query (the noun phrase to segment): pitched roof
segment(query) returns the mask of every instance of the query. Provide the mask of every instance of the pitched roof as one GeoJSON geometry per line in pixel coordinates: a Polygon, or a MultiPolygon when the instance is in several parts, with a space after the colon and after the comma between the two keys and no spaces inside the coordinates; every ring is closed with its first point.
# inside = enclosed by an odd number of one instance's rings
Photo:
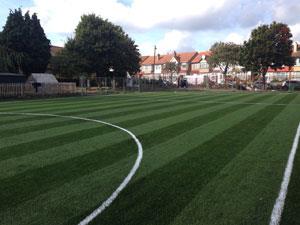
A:
{"type": "Polygon", "coordinates": [[[141,55],[140,60],[141,63],[145,61],[149,56],[142,56],[141,55]]]}
{"type": "Polygon", "coordinates": [[[54,75],[53,74],[39,73],[32,73],[29,77],[27,81],[31,83],[33,82],[40,83],[58,83],[58,82],[54,75]]]}
{"type": "MultiPolygon", "coordinates": [[[[171,60],[174,56],[180,63],[184,63],[193,62],[196,60],[198,62],[201,61],[201,58],[203,54],[207,56],[211,55],[209,51],[204,52],[200,52],[201,54],[200,56],[196,51],[194,52],[189,52],[177,53],[175,52],[171,54],[161,55],[158,54],[155,58],[155,64],[157,65],[164,64],[171,61],[171,60]]],[[[153,65],[154,63],[154,56],[142,56],[142,59],[145,59],[141,61],[142,66],[143,65],[153,65]]]]}
{"type": "Polygon", "coordinates": [[[150,65],[154,64],[154,56],[150,56],[146,58],[144,59],[146,60],[142,61],[142,63],[140,64],[145,65],[150,65]]]}
{"type": "Polygon", "coordinates": [[[173,55],[172,54],[169,54],[165,55],[161,55],[158,57],[158,61],[157,64],[164,64],[168,62],[170,62],[170,61],[173,57],[173,55]]]}
{"type": "Polygon", "coordinates": [[[210,51],[201,51],[203,52],[199,52],[197,56],[193,59],[192,63],[199,63],[202,59],[203,56],[208,57],[212,54],[211,53],[210,51]]]}
{"type": "MultiPolygon", "coordinates": [[[[168,62],[172,59],[173,55],[171,54],[164,55],[160,55],[158,54],[155,58],[155,64],[157,65],[164,64],[168,62]]],[[[153,65],[154,63],[154,56],[148,56],[144,61],[140,64],[144,65],[153,65]]],[[[144,57],[143,55],[142,57],[144,57]]]]}
{"type": "Polygon", "coordinates": [[[195,58],[198,53],[196,52],[185,52],[183,53],[176,53],[176,58],[178,58],[178,59],[181,63],[185,63],[190,62],[195,58]]]}

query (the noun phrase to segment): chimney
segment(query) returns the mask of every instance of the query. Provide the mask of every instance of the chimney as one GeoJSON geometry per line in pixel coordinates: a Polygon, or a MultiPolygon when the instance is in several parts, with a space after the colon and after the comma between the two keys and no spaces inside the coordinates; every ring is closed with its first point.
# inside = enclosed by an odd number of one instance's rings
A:
{"type": "Polygon", "coordinates": [[[161,55],[159,53],[158,55],[158,59],[160,59],[161,55]]]}
{"type": "Polygon", "coordinates": [[[176,58],[177,54],[176,51],[174,51],[174,55],[176,58]]]}

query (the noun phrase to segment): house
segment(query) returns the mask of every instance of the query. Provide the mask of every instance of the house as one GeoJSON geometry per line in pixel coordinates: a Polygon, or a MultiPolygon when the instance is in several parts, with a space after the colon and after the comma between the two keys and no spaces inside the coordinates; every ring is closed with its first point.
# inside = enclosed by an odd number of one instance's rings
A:
{"type": "Polygon", "coordinates": [[[5,82],[5,84],[20,83],[25,83],[26,81],[26,76],[22,74],[8,73],[0,73],[0,84],[4,84],[5,82]]]}
{"type": "Polygon", "coordinates": [[[55,56],[62,51],[63,47],[55,46],[51,45],[50,48],[50,50],[51,56],[55,56]]]}
{"type": "Polygon", "coordinates": [[[141,59],[141,76],[146,76],[153,75],[153,74],[154,68],[153,70],[154,62],[154,56],[142,56],[141,59]]]}
{"type": "Polygon", "coordinates": [[[174,59],[175,57],[180,65],[179,75],[182,76],[191,75],[192,68],[191,66],[192,62],[198,55],[199,54],[195,51],[196,52],[190,52],[178,53],[174,52],[174,59]]]}
{"type": "Polygon", "coordinates": [[[173,55],[170,54],[164,55],[157,54],[157,56],[144,56],[141,57],[145,59],[141,62],[141,75],[146,78],[157,79],[165,75],[166,75],[164,70],[166,63],[170,62],[171,58],[172,60],[173,55]]]}
{"type": "Polygon", "coordinates": [[[167,78],[170,76],[169,72],[168,72],[164,70],[167,63],[174,63],[178,65],[179,65],[179,70],[177,75],[183,75],[181,76],[190,75],[191,73],[191,64],[192,60],[196,57],[198,53],[197,52],[193,52],[177,53],[174,50],[174,53],[170,54],[171,53],[163,55],[157,54],[157,56],[143,56],[141,62],[141,72],[142,76],[149,78],[155,79],[162,78],[167,78]]]}
{"type": "Polygon", "coordinates": [[[207,73],[211,72],[211,68],[209,66],[207,59],[210,57],[211,53],[210,51],[201,51],[203,52],[199,52],[197,56],[192,60],[191,65],[191,73],[194,74],[200,74],[207,73]]]}

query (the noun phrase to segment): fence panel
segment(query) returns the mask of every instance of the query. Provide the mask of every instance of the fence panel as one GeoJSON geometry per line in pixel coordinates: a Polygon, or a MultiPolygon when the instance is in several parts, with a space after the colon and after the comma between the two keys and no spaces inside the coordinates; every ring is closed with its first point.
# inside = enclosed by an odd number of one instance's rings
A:
{"type": "Polygon", "coordinates": [[[64,95],[75,94],[77,91],[76,87],[76,83],[66,83],[48,84],[44,83],[37,87],[35,87],[30,83],[13,83],[9,84],[0,84],[0,96],[1,98],[12,97],[35,96],[60,95],[64,95]]]}

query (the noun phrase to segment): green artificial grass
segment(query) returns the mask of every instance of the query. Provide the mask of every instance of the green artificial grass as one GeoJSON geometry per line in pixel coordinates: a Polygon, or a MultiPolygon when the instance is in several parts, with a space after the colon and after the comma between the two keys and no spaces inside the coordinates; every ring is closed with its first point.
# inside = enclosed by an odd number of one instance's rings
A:
{"type": "MultiPolygon", "coordinates": [[[[177,93],[164,93],[149,93],[108,96],[62,98],[43,100],[13,101],[0,103],[0,112],[25,112],[48,113],[85,117],[107,121],[131,130],[141,140],[144,150],[144,156],[141,166],[133,179],[112,205],[90,224],[130,224],[176,225],[197,224],[267,224],[279,190],[285,165],[295,133],[295,128],[300,119],[300,94],[254,93],[206,93],[187,92],[177,93]]],[[[137,155],[137,148],[134,142],[126,133],[111,127],[100,124],[78,120],[38,116],[8,115],[0,115],[0,224],[65,224],[77,224],[110,196],[128,173],[133,165],[137,155]]],[[[298,176],[297,170],[292,177],[282,224],[297,224],[299,211],[298,176]]],[[[300,165],[299,154],[296,155],[295,171],[300,165]]]]}

